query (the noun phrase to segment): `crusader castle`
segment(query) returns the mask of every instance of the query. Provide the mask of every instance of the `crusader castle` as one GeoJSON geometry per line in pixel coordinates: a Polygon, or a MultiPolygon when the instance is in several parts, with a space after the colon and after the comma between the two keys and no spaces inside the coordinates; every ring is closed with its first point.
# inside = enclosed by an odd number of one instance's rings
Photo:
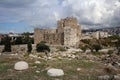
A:
{"type": "Polygon", "coordinates": [[[80,38],[81,34],[81,29],[80,25],[78,25],[77,19],[72,17],[67,17],[67,18],[59,20],[58,22],[57,20],[57,29],[43,29],[35,28],[34,31],[34,38],[35,44],[36,44],[42,41],[45,41],[50,44],[55,45],[63,45],[69,47],[73,47],[79,45],[80,38]]]}

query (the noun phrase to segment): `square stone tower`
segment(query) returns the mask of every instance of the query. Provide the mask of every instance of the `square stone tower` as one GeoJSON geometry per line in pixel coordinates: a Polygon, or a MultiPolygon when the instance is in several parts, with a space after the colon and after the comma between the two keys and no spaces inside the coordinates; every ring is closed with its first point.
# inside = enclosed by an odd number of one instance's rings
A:
{"type": "Polygon", "coordinates": [[[58,23],[58,29],[57,27],[58,33],[63,33],[64,35],[64,45],[69,47],[72,46],[70,47],[76,46],[77,46],[77,45],[79,42],[81,34],[81,29],[80,25],[78,25],[77,19],[73,17],[67,17],[67,18],[59,20],[58,23]]]}
{"type": "Polygon", "coordinates": [[[67,17],[67,18],[59,20],[57,23],[57,29],[43,29],[35,28],[34,31],[34,38],[35,44],[37,44],[42,41],[45,41],[50,44],[55,45],[63,45],[67,47],[74,47],[78,45],[80,39],[81,33],[81,29],[80,25],[78,25],[77,19],[73,17],[67,17]]]}

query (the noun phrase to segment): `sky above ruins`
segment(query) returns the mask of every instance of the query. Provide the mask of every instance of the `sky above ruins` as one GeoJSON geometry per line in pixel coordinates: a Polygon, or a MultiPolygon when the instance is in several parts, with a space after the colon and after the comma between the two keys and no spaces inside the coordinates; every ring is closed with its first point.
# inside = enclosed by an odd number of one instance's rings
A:
{"type": "Polygon", "coordinates": [[[120,0],[0,0],[0,33],[13,32],[20,32],[33,31],[34,27],[47,28],[56,28],[56,21],[60,19],[61,18],[69,17],[72,16],[77,18],[78,19],[78,23],[82,25],[84,27],[96,28],[105,27],[111,27],[120,26],[120,0]]]}

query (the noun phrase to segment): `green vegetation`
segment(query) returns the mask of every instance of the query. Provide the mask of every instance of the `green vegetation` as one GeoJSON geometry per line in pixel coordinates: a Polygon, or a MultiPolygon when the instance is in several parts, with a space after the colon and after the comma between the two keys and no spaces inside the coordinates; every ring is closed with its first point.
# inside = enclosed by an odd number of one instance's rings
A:
{"type": "Polygon", "coordinates": [[[85,39],[80,41],[82,41],[82,42],[86,44],[90,44],[90,39],[85,39]]]}
{"type": "Polygon", "coordinates": [[[18,44],[22,44],[22,37],[17,37],[15,41],[15,44],[20,45],[18,44]]]}
{"type": "Polygon", "coordinates": [[[4,48],[3,52],[11,52],[11,48],[10,37],[6,36],[4,40],[5,40],[4,44],[4,48]]]}
{"type": "Polygon", "coordinates": [[[108,54],[112,55],[110,54],[113,54],[113,50],[109,50],[108,53],[108,54]]]}
{"type": "MultiPolygon", "coordinates": [[[[30,40],[33,45],[34,43],[34,38],[29,37],[30,35],[30,33],[29,32],[23,33],[21,36],[17,37],[13,37],[13,40],[11,37],[10,40],[11,45],[18,45],[23,44],[27,44],[29,40],[30,40]]],[[[4,45],[6,41],[5,42],[5,37],[1,39],[0,45],[4,45]]]]}
{"type": "Polygon", "coordinates": [[[92,52],[92,54],[97,56],[98,54],[99,56],[103,53],[98,52],[92,52]]]}
{"type": "Polygon", "coordinates": [[[80,47],[80,50],[81,48],[83,52],[86,52],[87,48],[86,44],[85,46],[80,47]]]}
{"type": "Polygon", "coordinates": [[[90,39],[92,40],[88,39],[83,39],[85,40],[81,40],[84,44],[85,45],[81,47],[80,45],[80,48],[84,51],[86,51],[86,49],[90,49],[92,53],[94,50],[97,52],[101,49],[102,49],[100,42],[101,41],[99,41],[95,39],[90,39]]]}
{"type": "Polygon", "coordinates": [[[62,52],[67,50],[63,47],[58,47],[58,49],[57,47],[58,51],[62,51],[62,52]]]}
{"type": "Polygon", "coordinates": [[[94,48],[97,53],[101,48],[102,50],[102,47],[98,44],[94,44],[93,46],[92,44],[93,50],[94,48]]]}
{"type": "Polygon", "coordinates": [[[42,41],[39,43],[41,43],[45,44],[46,42],[47,41],[42,41]]]}
{"type": "Polygon", "coordinates": [[[81,59],[77,59],[79,60],[75,59],[70,60],[66,58],[65,58],[61,60],[60,60],[56,58],[56,60],[55,61],[49,60],[48,61],[40,59],[41,63],[39,64],[34,63],[36,59],[32,59],[32,61],[30,58],[26,58],[25,61],[27,61],[29,64],[29,69],[22,71],[18,71],[14,70],[14,66],[15,62],[20,61],[16,59],[11,59],[13,58],[12,56],[9,60],[7,57],[3,56],[1,57],[0,58],[0,79],[3,80],[20,80],[18,79],[25,80],[40,80],[38,79],[45,80],[53,80],[57,79],[68,80],[80,80],[78,79],[87,80],[98,80],[96,79],[98,74],[100,74],[100,73],[94,70],[91,69],[95,68],[93,69],[97,69],[102,66],[100,65],[102,64],[95,62],[88,61],[81,59]],[[65,75],[60,77],[51,77],[47,75],[47,68],[50,68],[48,67],[53,68],[59,68],[64,70],[65,75]],[[77,71],[77,68],[81,68],[81,70],[79,71],[77,71]],[[35,71],[39,71],[38,73],[35,71]]]}
{"type": "Polygon", "coordinates": [[[44,43],[39,42],[41,43],[37,44],[36,48],[37,52],[43,52],[47,51],[50,52],[50,50],[49,46],[44,43]]]}
{"type": "Polygon", "coordinates": [[[120,53],[120,36],[118,35],[114,35],[106,38],[102,38],[98,40],[96,39],[90,39],[92,40],[88,39],[85,39],[80,41],[84,43],[81,45],[80,44],[80,48],[84,51],[86,51],[86,48],[91,50],[91,53],[94,53],[94,49],[97,53],[100,49],[105,48],[114,48],[114,51],[109,51],[108,54],[116,53],[118,56],[120,53]],[[82,46],[82,47],[81,48],[81,46],[82,46]]]}
{"type": "Polygon", "coordinates": [[[27,48],[28,48],[27,52],[30,53],[31,53],[32,49],[32,44],[30,40],[29,40],[27,44],[27,48]]]}

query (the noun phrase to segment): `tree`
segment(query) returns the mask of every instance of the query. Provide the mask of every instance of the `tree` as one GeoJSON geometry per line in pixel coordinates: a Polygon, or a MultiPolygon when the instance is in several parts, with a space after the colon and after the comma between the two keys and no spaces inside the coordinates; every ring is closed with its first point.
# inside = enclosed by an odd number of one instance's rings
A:
{"type": "Polygon", "coordinates": [[[4,47],[3,53],[4,52],[11,52],[11,46],[10,39],[11,41],[10,37],[7,36],[3,39],[5,40],[4,47]]]}
{"type": "Polygon", "coordinates": [[[24,33],[23,34],[23,43],[26,44],[27,44],[30,39],[29,34],[28,32],[24,33]]]}
{"type": "Polygon", "coordinates": [[[49,46],[44,43],[41,43],[37,44],[36,48],[37,52],[43,52],[47,51],[50,52],[50,50],[49,46]]]}
{"type": "Polygon", "coordinates": [[[92,46],[94,50],[95,48],[96,53],[97,52],[101,49],[103,48],[98,44],[93,44],[92,46]]]}
{"type": "Polygon", "coordinates": [[[16,44],[22,44],[22,37],[17,37],[15,43],[16,44]]]}
{"type": "Polygon", "coordinates": [[[2,38],[0,44],[1,45],[3,45],[5,42],[5,38],[2,38]]]}
{"type": "Polygon", "coordinates": [[[28,48],[27,52],[30,53],[31,53],[32,49],[32,44],[30,40],[29,40],[27,44],[27,48],[28,48]]]}

